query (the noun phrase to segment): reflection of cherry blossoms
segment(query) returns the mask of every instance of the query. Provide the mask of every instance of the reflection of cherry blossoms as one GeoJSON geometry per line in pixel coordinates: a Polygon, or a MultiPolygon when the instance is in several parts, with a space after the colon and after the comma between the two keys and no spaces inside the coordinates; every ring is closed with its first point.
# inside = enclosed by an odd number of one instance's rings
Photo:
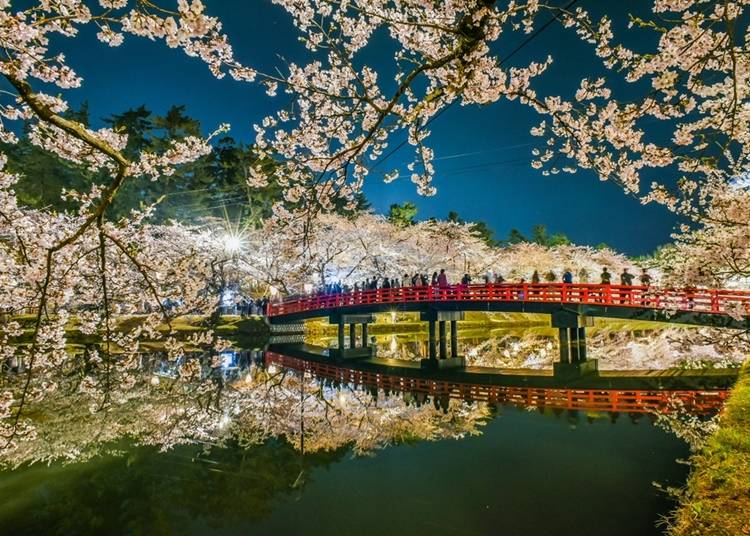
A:
{"type": "MultiPolygon", "coordinates": [[[[588,356],[599,360],[599,370],[647,370],[675,368],[701,369],[706,368],[729,368],[739,366],[746,358],[748,345],[735,337],[735,347],[729,348],[721,344],[722,338],[716,335],[717,330],[688,328],[665,328],[638,332],[609,327],[605,324],[590,331],[587,338],[588,356]]],[[[477,344],[460,343],[460,350],[466,357],[468,366],[508,368],[551,369],[554,362],[558,360],[558,343],[556,337],[551,331],[547,334],[534,330],[505,334],[499,329],[493,336],[477,344]]]]}
{"type": "Polygon", "coordinates": [[[408,397],[344,385],[333,386],[329,381],[302,376],[297,372],[275,367],[267,369],[252,364],[239,369],[226,366],[220,354],[215,359],[190,357],[173,359],[166,354],[157,363],[143,356],[131,387],[110,392],[110,403],[102,408],[99,392],[84,381],[61,384],[58,390],[30,406],[28,414],[34,428],[34,434],[17,436],[11,448],[4,449],[1,460],[7,465],[56,460],[80,461],[107,451],[117,451],[118,441],[125,440],[166,449],[182,444],[198,443],[214,445],[237,441],[246,447],[277,436],[307,452],[350,447],[359,454],[409,439],[433,440],[443,438],[457,438],[478,433],[489,414],[486,404],[454,401],[441,409],[427,400],[422,402],[408,397]]]}

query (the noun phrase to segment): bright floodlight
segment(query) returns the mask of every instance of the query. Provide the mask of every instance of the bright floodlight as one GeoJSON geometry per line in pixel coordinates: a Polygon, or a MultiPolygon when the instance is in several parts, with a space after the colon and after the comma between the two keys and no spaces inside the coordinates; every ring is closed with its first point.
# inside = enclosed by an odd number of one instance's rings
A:
{"type": "Polygon", "coordinates": [[[235,253],[239,252],[242,248],[242,241],[240,237],[235,235],[226,235],[223,240],[225,250],[229,253],[235,253]]]}

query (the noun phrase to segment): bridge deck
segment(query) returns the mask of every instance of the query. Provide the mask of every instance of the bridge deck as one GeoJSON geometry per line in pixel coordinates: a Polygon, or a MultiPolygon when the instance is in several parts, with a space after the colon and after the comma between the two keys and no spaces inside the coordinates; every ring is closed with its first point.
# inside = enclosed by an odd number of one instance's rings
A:
{"type": "Polygon", "coordinates": [[[423,311],[427,309],[446,310],[550,313],[561,308],[592,316],[645,320],[746,329],[750,329],[750,292],[737,290],[703,289],[667,289],[639,286],[552,283],[548,284],[508,284],[462,285],[441,288],[430,286],[391,288],[336,294],[297,297],[269,306],[269,318],[272,323],[284,323],[344,312],[351,314],[396,311],[423,311]]]}

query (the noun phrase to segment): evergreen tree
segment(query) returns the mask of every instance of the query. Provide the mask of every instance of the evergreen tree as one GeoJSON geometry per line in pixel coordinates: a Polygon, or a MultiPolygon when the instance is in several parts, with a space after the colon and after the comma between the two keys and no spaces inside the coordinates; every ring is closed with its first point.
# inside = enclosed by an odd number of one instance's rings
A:
{"type": "Polygon", "coordinates": [[[389,209],[388,220],[395,225],[400,227],[404,227],[415,224],[415,218],[418,211],[416,205],[410,202],[406,202],[401,205],[397,204],[392,204],[389,209]]]}

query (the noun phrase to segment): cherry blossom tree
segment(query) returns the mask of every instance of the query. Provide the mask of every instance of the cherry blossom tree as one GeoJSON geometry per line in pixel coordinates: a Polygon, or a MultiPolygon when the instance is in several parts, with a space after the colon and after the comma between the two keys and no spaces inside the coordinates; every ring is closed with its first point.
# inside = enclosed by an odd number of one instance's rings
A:
{"type": "MultiPolygon", "coordinates": [[[[175,166],[196,159],[210,151],[209,140],[190,136],[174,143],[160,154],[146,152],[132,162],[121,153],[127,138],[109,129],[92,130],[63,116],[68,104],[60,97],[33,86],[65,90],[81,86],[82,81],[62,54],[54,52],[55,41],[75,37],[84,25],[97,25],[101,42],[118,47],[126,35],[155,39],[202,59],[217,77],[228,71],[237,78],[247,78],[250,74],[232,61],[231,51],[216,19],[206,16],[201,2],[180,0],[175,11],[163,8],[149,1],[103,0],[99,3],[68,0],[61,2],[40,2],[15,12],[8,1],[0,2],[0,39],[3,44],[0,72],[12,91],[2,91],[0,139],[9,144],[17,140],[9,121],[29,120],[31,142],[67,160],[109,177],[109,182],[93,184],[88,192],[67,191],[62,194],[78,202],[78,213],[59,215],[32,211],[19,206],[11,189],[18,177],[0,171],[0,235],[2,239],[3,311],[10,315],[27,310],[33,315],[31,343],[21,348],[3,344],[3,354],[24,363],[24,381],[4,391],[0,407],[3,423],[0,435],[6,448],[21,434],[33,432],[23,415],[25,404],[56,388],[43,371],[67,365],[64,330],[71,312],[68,307],[74,296],[78,305],[86,304],[86,312],[78,311],[83,331],[101,333],[104,351],[83,367],[90,372],[80,385],[102,390],[101,410],[109,405],[112,385],[131,386],[132,353],[141,333],[170,317],[164,306],[164,297],[175,296],[188,307],[200,299],[201,275],[208,271],[202,258],[169,242],[180,230],[158,231],[143,225],[150,212],[149,208],[117,222],[109,221],[106,213],[124,182],[140,176],[154,180],[172,173],[175,166]],[[115,331],[112,321],[117,303],[134,304],[150,301],[161,315],[147,315],[145,324],[125,334],[115,331]],[[132,351],[115,360],[110,351],[116,346],[132,351]]],[[[6,342],[20,327],[12,320],[2,329],[6,342]]]]}
{"type": "MultiPolygon", "coordinates": [[[[229,270],[292,292],[311,282],[332,278],[355,281],[374,274],[391,277],[445,267],[453,278],[495,270],[520,278],[525,267],[558,270],[568,266],[594,274],[600,265],[625,266],[627,259],[583,248],[547,249],[521,245],[506,251],[489,249],[469,226],[454,222],[426,222],[396,230],[377,216],[366,214],[354,221],[325,214],[337,207],[353,209],[374,164],[384,157],[398,135],[405,136],[413,154],[406,173],[421,195],[434,195],[434,153],[428,144],[431,123],[451,104],[482,105],[508,99],[531,107],[545,118],[531,133],[544,138],[533,165],[549,173],[591,168],[602,180],[615,180],[647,202],[658,201],[692,219],[699,228],[684,228],[673,253],[685,281],[741,281],[747,269],[747,197],[749,106],[746,2],[654,1],[651,12],[632,17],[632,30],[657,33],[656,49],[633,50],[618,42],[608,16],[595,21],[583,8],[531,1],[461,0],[437,3],[412,0],[273,0],[288,11],[310,55],[306,64],[288,64],[273,74],[239,64],[219,21],[197,0],[158,3],[151,0],[69,0],[28,2],[22,9],[0,0],[0,72],[6,84],[0,96],[0,141],[15,143],[18,120],[28,121],[30,142],[103,178],[86,190],[62,192],[78,209],[61,215],[20,206],[12,190],[18,177],[4,170],[5,157],[0,156],[0,308],[3,312],[0,357],[23,364],[22,376],[3,380],[0,401],[0,449],[35,434],[25,408],[58,389],[59,370],[70,370],[80,380],[73,390],[91,393],[90,411],[109,411],[137,384],[134,375],[140,341],[176,315],[210,308],[229,270]],[[108,211],[126,181],[157,180],[211,151],[211,138],[228,127],[221,125],[206,139],[188,135],[160,153],[144,152],[131,160],[123,155],[127,137],[112,129],[92,129],[66,117],[65,95],[84,83],[57,45],[93,25],[103,46],[118,46],[127,38],[145,38],[179,50],[204,62],[213,76],[263,84],[271,97],[283,90],[293,102],[255,125],[258,162],[275,164],[248,170],[249,186],[262,186],[272,179],[284,190],[273,219],[247,236],[248,254],[227,255],[211,234],[190,227],[149,225],[150,207],[113,222],[108,211]],[[611,77],[584,78],[574,97],[541,94],[535,84],[553,62],[549,55],[522,66],[508,66],[493,52],[500,40],[539,31],[552,15],[591,47],[611,77]],[[376,33],[386,33],[395,44],[395,80],[386,80],[362,58],[376,33]],[[83,331],[101,336],[101,347],[83,359],[73,359],[66,350],[65,328],[74,316],[83,331]],[[130,309],[151,310],[127,331],[117,328],[114,317],[130,309]],[[649,170],[680,175],[674,188],[663,178],[641,191],[649,170]],[[623,83],[645,92],[629,100],[618,98],[623,83]],[[713,257],[707,266],[679,262],[690,257],[704,258],[707,250],[713,257]],[[23,331],[30,331],[30,342],[22,347],[11,343],[23,331]],[[18,314],[30,313],[30,327],[20,324],[18,314]]],[[[184,353],[183,342],[171,337],[166,343],[172,355],[184,353]]],[[[222,343],[209,334],[192,343],[220,347],[222,343]]],[[[382,180],[396,180],[404,170],[392,169],[382,180]]]]}
{"type": "MultiPolygon", "coordinates": [[[[422,195],[433,195],[433,151],[427,145],[430,122],[455,101],[467,106],[516,99],[545,117],[531,134],[544,137],[544,147],[536,151],[533,166],[551,173],[591,169],[603,180],[615,180],[629,193],[641,195],[644,202],[657,201],[692,215],[707,201],[709,188],[748,171],[747,113],[748,91],[747,21],[744,2],[677,1],[655,0],[651,9],[631,15],[629,32],[640,32],[650,44],[657,35],[657,44],[637,50],[624,45],[614,30],[618,22],[605,15],[596,21],[583,7],[555,6],[538,1],[505,3],[489,0],[432,3],[400,1],[275,0],[291,14],[304,43],[313,54],[309,64],[289,64],[286,77],[258,76],[273,96],[280,88],[294,97],[295,107],[267,117],[256,127],[258,148],[281,161],[277,178],[287,186],[285,198],[305,214],[316,204],[328,209],[337,195],[351,201],[396,134],[404,131],[414,152],[408,175],[422,195]],[[496,43],[538,30],[552,15],[592,49],[593,57],[600,59],[607,77],[584,76],[575,95],[542,95],[534,84],[554,61],[550,55],[522,67],[508,66],[494,53],[496,43]],[[386,31],[396,45],[393,60],[396,72],[394,81],[380,79],[377,69],[362,62],[361,55],[378,32],[386,31]],[[675,189],[668,180],[653,179],[679,174],[675,189]],[[652,181],[644,193],[643,183],[652,181]]],[[[256,169],[250,184],[264,184],[268,177],[256,169]]],[[[403,174],[396,168],[383,177],[387,183],[403,174]]]]}
{"type": "Polygon", "coordinates": [[[546,246],[530,243],[517,244],[507,247],[494,247],[487,244],[470,223],[430,220],[403,227],[392,223],[383,216],[362,212],[355,219],[333,214],[321,214],[312,219],[307,239],[301,242],[284,232],[286,221],[271,220],[261,229],[247,231],[245,238],[247,242],[246,252],[239,256],[238,265],[246,276],[275,285],[280,285],[288,293],[302,293],[306,284],[316,286],[322,283],[340,282],[351,286],[373,277],[403,279],[404,275],[426,274],[445,269],[451,281],[456,282],[467,272],[478,282],[486,275],[502,275],[507,281],[528,280],[535,269],[543,273],[553,271],[560,277],[566,268],[572,269],[577,280],[588,278],[594,282],[604,265],[617,272],[625,268],[632,268],[634,263],[626,257],[611,250],[572,245],[546,246]]]}

